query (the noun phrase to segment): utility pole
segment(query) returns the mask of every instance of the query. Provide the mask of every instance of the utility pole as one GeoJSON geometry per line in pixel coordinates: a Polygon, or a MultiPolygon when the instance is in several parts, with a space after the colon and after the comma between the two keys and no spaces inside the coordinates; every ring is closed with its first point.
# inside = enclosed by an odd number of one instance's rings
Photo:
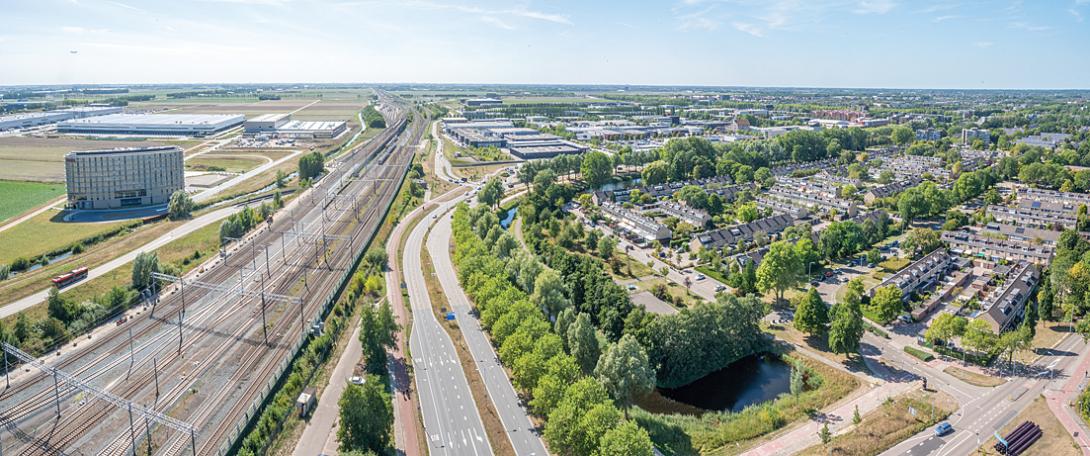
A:
{"type": "Polygon", "coordinates": [[[54,367],[53,372],[54,387],[55,395],[56,415],[59,419],[60,415],[59,397],[59,393],[58,372],[54,367]]]}
{"type": "Polygon", "coordinates": [[[134,352],[132,330],[130,325],[128,332],[129,334],[130,356],[130,364],[126,378],[127,379],[131,376],[132,370],[134,363],[134,352]]]}
{"type": "Polygon", "coordinates": [[[131,401],[128,405],[128,414],[130,425],[130,434],[132,451],[132,455],[136,456],[136,446],[134,426],[132,412],[132,406],[131,401]]]}
{"type": "Polygon", "coordinates": [[[268,244],[264,246],[265,253],[265,257],[266,275],[268,275],[271,279],[271,275],[269,261],[268,244]]]}
{"type": "Polygon", "coordinates": [[[261,303],[262,325],[265,343],[267,346],[269,342],[267,334],[266,313],[265,286],[265,280],[262,276],[261,291],[261,303]]]}
{"type": "Polygon", "coordinates": [[[156,391],[155,396],[156,400],[160,397],[160,392],[158,379],[157,358],[153,357],[153,373],[155,385],[155,389],[156,391]]]}

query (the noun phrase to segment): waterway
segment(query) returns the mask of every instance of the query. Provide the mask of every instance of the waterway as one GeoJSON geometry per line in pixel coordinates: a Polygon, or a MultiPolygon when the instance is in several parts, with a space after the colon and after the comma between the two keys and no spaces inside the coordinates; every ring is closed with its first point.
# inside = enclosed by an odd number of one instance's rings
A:
{"type": "Polygon", "coordinates": [[[674,389],[659,388],[658,392],[667,398],[705,410],[738,412],[749,406],[771,400],[790,391],[790,380],[791,366],[775,355],[752,355],[741,359],[690,384],[674,389]]]}

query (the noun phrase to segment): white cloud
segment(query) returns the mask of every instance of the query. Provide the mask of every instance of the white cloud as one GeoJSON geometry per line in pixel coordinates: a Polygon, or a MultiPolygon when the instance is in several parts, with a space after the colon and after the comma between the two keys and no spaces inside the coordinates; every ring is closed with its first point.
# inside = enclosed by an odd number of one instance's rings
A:
{"type": "Polygon", "coordinates": [[[1048,31],[1052,29],[1052,27],[1045,25],[1041,25],[1029,23],[1021,21],[1018,21],[1010,23],[1010,27],[1016,29],[1032,32],[1039,32],[1048,31]]]}
{"type": "Polygon", "coordinates": [[[860,0],[854,12],[858,14],[886,14],[898,5],[892,0],[860,0]]]}
{"type": "Polygon", "coordinates": [[[988,48],[993,47],[994,43],[990,41],[977,41],[972,44],[976,47],[983,48],[988,48]]]}
{"type": "Polygon", "coordinates": [[[1072,8],[1067,11],[1075,18],[1077,22],[1081,23],[1085,20],[1084,19],[1081,13],[1077,10],[1073,8],[1072,8]]]}
{"type": "Polygon", "coordinates": [[[940,16],[933,18],[932,22],[938,23],[947,21],[960,18],[962,17],[958,15],[942,15],[944,16],[940,16]]]}
{"type": "Polygon", "coordinates": [[[719,21],[709,17],[715,8],[705,8],[705,9],[679,16],[680,23],[679,28],[682,30],[716,30],[719,26],[719,21]]]}
{"type": "Polygon", "coordinates": [[[421,8],[441,10],[451,10],[469,14],[484,16],[490,16],[497,19],[502,16],[529,19],[565,25],[575,25],[568,17],[560,14],[548,13],[523,7],[519,7],[503,9],[491,9],[455,3],[444,3],[427,0],[397,2],[393,4],[421,8]]]}
{"type": "Polygon", "coordinates": [[[500,19],[493,16],[486,15],[480,17],[480,21],[493,25],[502,29],[509,30],[513,30],[516,28],[500,19]]]}
{"type": "Polygon", "coordinates": [[[756,37],[764,37],[765,33],[763,29],[753,24],[742,22],[733,22],[732,25],[734,28],[738,30],[756,37]]]}

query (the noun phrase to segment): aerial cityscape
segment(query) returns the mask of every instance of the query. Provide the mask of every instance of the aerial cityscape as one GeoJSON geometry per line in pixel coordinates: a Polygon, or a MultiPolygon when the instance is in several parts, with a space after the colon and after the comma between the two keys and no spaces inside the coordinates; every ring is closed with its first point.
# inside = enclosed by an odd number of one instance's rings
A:
{"type": "Polygon", "coordinates": [[[4,4],[0,70],[0,455],[688,456],[703,455],[1090,455],[1090,25],[1090,1],[668,0],[657,2],[490,0],[211,0],[172,2],[125,0],[45,0],[4,4]]]}

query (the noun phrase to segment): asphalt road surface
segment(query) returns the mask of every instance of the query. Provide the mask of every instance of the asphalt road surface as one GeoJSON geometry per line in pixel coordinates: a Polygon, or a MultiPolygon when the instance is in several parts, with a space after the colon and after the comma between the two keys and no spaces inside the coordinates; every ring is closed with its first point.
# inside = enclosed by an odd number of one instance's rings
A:
{"type": "Polygon", "coordinates": [[[527,410],[523,408],[515,391],[488,338],[482,330],[476,317],[471,314],[472,307],[457,279],[449,248],[452,242],[452,216],[446,215],[439,218],[428,238],[427,245],[445,296],[455,314],[460,328],[474,359],[475,367],[480,373],[490,397],[517,455],[533,456],[547,454],[544,443],[529,418],[527,410]]]}
{"type": "Polygon", "coordinates": [[[429,453],[433,455],[491,455],[493,452],[452,340],[437,320],[426,285],[421,260],[424,237],[437,216],[447,211],[462,198],[437,205],[412,231],[406,242],[403,259],[406,285],[414,317],[410,340],[410,351],[413,357],[415,380],[418,391],[429,453]]]}

